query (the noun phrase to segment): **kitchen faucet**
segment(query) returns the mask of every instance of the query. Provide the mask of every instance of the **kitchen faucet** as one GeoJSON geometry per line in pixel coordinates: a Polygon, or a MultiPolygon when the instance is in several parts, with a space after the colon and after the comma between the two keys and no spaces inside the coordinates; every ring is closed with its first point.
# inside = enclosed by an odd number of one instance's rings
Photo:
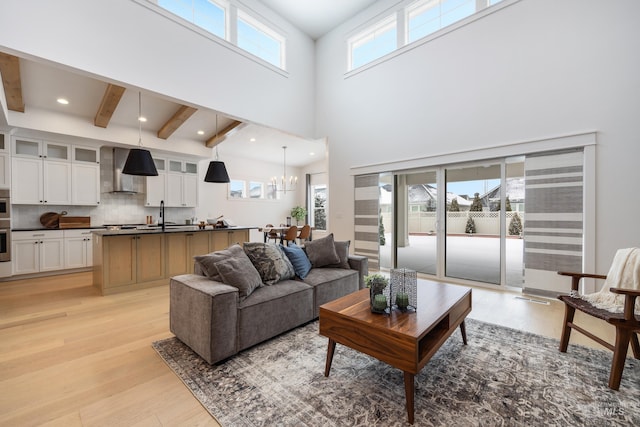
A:
{"type": "Polygon", "coordinates": [[[162,231],[165,231],[165,213],[164,200],[161,200],[160,205],[160,215],[162,231]]]}

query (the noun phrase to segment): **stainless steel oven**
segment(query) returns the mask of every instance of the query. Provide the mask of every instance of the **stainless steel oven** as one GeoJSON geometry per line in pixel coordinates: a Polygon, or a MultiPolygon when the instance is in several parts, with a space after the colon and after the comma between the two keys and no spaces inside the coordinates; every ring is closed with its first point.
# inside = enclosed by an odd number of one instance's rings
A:
{"type": "Polygon", "coordinates": [[[11,261],[11,238],[10,219],[2,219],[0,222],[0,262],[4,262],[11,261]]]}
{"type": "Polygon", "coordinates": [[[10,210],[11,206],[10,199],[10,189],[0,189],[0,219],[10,219],[10,210]]]}

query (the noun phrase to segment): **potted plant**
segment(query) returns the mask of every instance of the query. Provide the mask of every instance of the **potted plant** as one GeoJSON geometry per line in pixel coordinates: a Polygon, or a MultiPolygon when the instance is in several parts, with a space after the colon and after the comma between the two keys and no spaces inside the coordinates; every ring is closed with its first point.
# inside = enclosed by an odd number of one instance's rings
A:
{"type": "Polygon", "coordinates": [[[375,313],[386,313],[386,309],[388,305],[387,297],[384,293],[384,289],[388,286],[389,281],[387,277],[377,273],[364,276],[365,285],[370,289],[370,301],[371,311],[375,313]]]}
{"type": "Polygon", "coordinates": [[[291,217],[293,217],[296,221],[296,225],[299,225],[299,222],[304,220],[307,214],[307,210],[304,207],[300,206],[295,206],[291,211],[291,217]]]}

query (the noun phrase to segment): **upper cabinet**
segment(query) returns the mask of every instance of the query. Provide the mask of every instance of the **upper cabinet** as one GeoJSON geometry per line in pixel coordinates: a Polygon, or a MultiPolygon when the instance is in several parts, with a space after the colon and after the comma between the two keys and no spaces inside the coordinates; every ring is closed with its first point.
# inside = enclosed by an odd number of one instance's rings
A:
{"type": "Polygon", "coordinates": [[[161,201],[165,200],[166,194],[166,171],[167,159],[153,158],[159,176],[146,176],[146,195],[145,206],[157,207],[160,206],[161,201]]]}
{"type": "Polygon", "coordinates": [[[27,138],[14,137],[12,148],[12,203],[17,204],[83,205],[99,205],[99,158],[97,149],[27,138]]]}
{"type": "Polygon", "coordinates": [[[0,188],[10,188],[11,178],[11,160],[9,146],[9,136],[3,133],[0,133],[0,188]]]}
{"type": "Polygon", "coordinates": [[[154,157],[154,162],[159,175],[146,177],[146,196],[145,205],[155,207],[160,206],[160,202],[164,201],[167,207],[197,207],[197,188],[198,166],[197,162],[187,160],[158,158],[154,157]]]}
{"type": "Polygon", "coordinates": [[[96,205],[100,204],[100,177],[99,150],[96,148],[77,146],[72,146],[72,182],[71,186],[72,194],[72,205],[96,205]]]}

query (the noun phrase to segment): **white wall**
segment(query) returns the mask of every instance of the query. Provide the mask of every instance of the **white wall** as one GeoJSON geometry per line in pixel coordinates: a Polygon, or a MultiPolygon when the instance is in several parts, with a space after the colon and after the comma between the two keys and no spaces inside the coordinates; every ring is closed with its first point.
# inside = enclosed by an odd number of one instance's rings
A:
{"type": "MultiPolygon", "coordinates": [[[[238,225],[256,226],[260,227],[270,223],[276,225],[286,222],[286,217],[290,215],[291,209],[297,205],[304,205],[304,176],[299,168],[287,167],[287,173],[298,177],[299,183],[297,191],[281,193],[280,200],[241,199],[231,199],[227,198],[228,184],[203,182],[210,160],[204,160],[199,163],[199,206],[196,210],[196,215],[199,220],[205,220],[223,215],[238,225]]],[[[248,159],[223,157],[221,154],[219,160],[223,160],[230,178],[248,181],[267,182],[273,176],[282,176],[282,164],[262,162],[248,159]]],[[[262,241],[262,234],[252,229],[251,236],[251,241],[262,241]]]]}
{"type": "MultiPolygon", "coordinates": [[[[521,0],[497,12],[406,52],[367,70],[346,78],[346,37],[351,30],[375,14],[373,10],[349,21],[317,42],[317,134],[329,136],[330,226],[339,238],[353,238],[353,178],[349,175],[351,167],[451,153],[592,130],[597,131],[596,172],[596,265],[588,268],[605,274],[618,247],[638,246],[640,239],[640,222],[617,221],[616,206],[635,213],[640,211],[637,184],[640,180],[640,120],[640,28],[637,24],[640,2],[633,0],[618,0],[606,2],[571,0],[521,0]]],[[[379,11],[392,1],[382,1],[373,6],[379,11]]]]}
{"type": "Polygon", "coordinates": [[[257,0],[243,0],[243,4],[276,25],[287,37],[287,75],[283,75],[230,49],[228,45],[218,43],[168,19],[143,5],[147,2],[127,0],[94,1],[78,0],[52,1],[44,0],[3,0],[0,6],[0,50],[42,62],[50,63],[107,81],[135,87],[206,108],[212,109],[244,121],[250,121],[304,136],[312,136],[314,127],[314,44],[312,40],[272,12],[257,0]]]}

